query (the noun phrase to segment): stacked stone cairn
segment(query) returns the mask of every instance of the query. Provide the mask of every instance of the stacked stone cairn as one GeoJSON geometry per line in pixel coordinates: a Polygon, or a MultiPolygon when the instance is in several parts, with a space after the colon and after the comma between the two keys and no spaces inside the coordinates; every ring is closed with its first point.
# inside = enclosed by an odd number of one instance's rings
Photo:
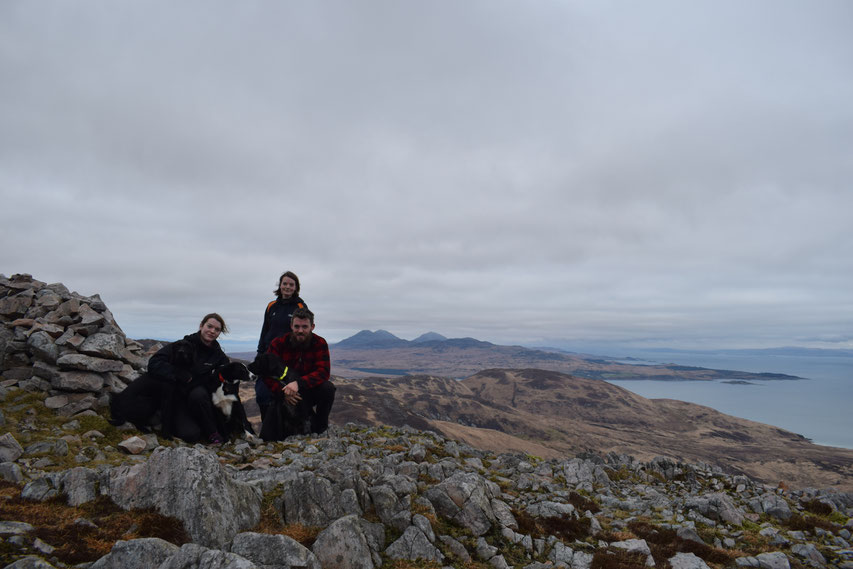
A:
{"type": "Polygon", "coordinates": [[[97,294],[88,297],[70,291],[62,284],[46,284],[26,274],[16,274],[10,278],[0,275],[0,367],[5,387],[16,386],[29,391],[41,391],[49,394],[45,405],[68,417],[107,406],[109,393],[120,391],[145,370],[148,356],[140,343],[127,339],[108,308],[97,294]]]}

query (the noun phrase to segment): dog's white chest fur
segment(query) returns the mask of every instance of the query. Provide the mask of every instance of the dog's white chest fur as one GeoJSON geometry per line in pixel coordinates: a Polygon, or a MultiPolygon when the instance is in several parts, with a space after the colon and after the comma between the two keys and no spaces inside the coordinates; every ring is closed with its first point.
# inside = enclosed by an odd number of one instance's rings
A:
{"type": "Polygon", "coordinates": [[[230,394],[226,395],[223,390],[222,384],[212,394],[212,401],[215,406],[220,409],[223,414],[226,418],[229,418],[231,413],[233,403],[237,401],[237,396],[230,394]]]}

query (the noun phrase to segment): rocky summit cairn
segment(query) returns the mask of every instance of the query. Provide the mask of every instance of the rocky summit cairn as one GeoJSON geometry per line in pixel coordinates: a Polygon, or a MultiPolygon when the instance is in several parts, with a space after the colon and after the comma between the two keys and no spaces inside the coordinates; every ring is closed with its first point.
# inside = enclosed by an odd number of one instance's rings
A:
{"type": "Polygon", "coordinates": [[[334,425],[322,436],[295,436],[274,444],[242,439],[219,446],[191,445],[109,425],[104,418],[105,393],[120,388],[144,368],[145,355],[138,344],[126,339],[101,301],[19,275],[0,279],[2,378],[0,385],[0,565],[4,569],[80,567],[91,569],[386,569],[390,568],[545,569],[693,569],[754,568],[758,569],[853,568],[853,494],[809,488],[795,489],[765,484],[709,464],[685,464],[662,456],[645,463],[617,453],[544,460],[527,455],[486,452],[430,431],[354,424],[334,425]],[[110,509],[135,517],[124,526],[104,512],[110,509]],[[77,373],[89,379],[72,381],[77,373]]]}
{"type": "Polygon", "coordinates": [[[146,369],[147,358],[142,345],[127,338],[98,294],[88,297],[70,291],[62,284],[45,284],[26,274],[16,274],[10,278],[0,275],[0,368],[3,387],[15,386],[30,391],[40,391],[50,394],[45,404],[65,416],[73,416],[79,413],[104,407],[108,403],[107,393],[120,391],[146,369]]]}

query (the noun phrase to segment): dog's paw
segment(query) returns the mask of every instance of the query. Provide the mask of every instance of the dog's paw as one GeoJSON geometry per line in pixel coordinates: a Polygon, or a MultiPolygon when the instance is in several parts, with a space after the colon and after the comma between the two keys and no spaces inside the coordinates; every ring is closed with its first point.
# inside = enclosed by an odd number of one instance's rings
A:
{"type": "Polygon", "coordinates": [[[257,446],[264,443],[262,439],[252,433],[248,432],[249,431],[244,431],[241,436],[241,438],[253,446],[257,446]]]}

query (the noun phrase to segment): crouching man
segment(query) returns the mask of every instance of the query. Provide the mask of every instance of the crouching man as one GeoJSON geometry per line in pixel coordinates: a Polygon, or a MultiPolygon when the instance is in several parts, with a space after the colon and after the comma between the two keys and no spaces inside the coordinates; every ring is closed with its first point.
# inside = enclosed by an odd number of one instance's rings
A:
{"type": "Polygon", "coordinates": [[[263,379],[274,395],[281,393],[290,404],[301,400],[303,407],[309,409],[311,432],[318,434],[325,432],[328,427],[328,419],[334,400],[336,387],[330,380],[330,357],[328,345],[324,338],[313,333],[315,327],[313,314],[308,308],[302,307],[295,310],[292,315],[290,332],[273,340],[267,351],[278,356],[289,369],[288,378],[294,377],[295,379],[283,385],[272,378],[263,379]]]}

